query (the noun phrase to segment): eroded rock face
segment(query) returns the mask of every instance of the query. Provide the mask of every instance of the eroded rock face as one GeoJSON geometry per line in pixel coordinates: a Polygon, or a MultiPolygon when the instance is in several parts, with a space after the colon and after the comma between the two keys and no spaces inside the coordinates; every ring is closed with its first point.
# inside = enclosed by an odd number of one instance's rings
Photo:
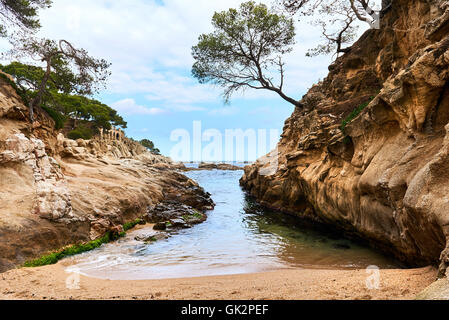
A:
{"type": "Polygon", "coordinates": [[[68,139],[54,131],[52,120],[44,114],[36,112],[37,120],[32,127],[28,122],[27,109],[9,85],[0,79],[0,272],[14,267],[50,251],[79,242],[85,242],[102,237],[107,232],[118,234],[123,231],[122,225],[138,218],[147,218],[149,210],[166,201],[176,201],[171,210],[179,209],[173,219],[182,218],[182,213],[204,212],[213,208],[214,204],[210,197],[197,183],[176,171],[183,166],[174,163],[168,158],[152,154],[139,144],[129,139],[117,141],[94,139],[89,141],[68,139]]]}
{"type": "Polygon", "coordinates": [[[279,147],[268,156],[275,161],[275,170],[266,170],[273,166],[273,160],[261,159],[255,164],[246,168],[241,184],[264,205],[333,225],[354,235],[367,239],[375,246],[411,265],[421,265],[439,262],[443,274],[449,264],[449,249],[445,249],[449,235],[449,219],[448,202],[449,182],[447,178],[449,113],[449,7],[447,1],[395,0],[384,18],[381,30],[369,30],[353,47],[351,52],[338,59],[330,68],[329,76],[311,89],[303,99],[304,109],[297,109],[286,122],[279,147]],[[343,133],[340,128],[343,120],[358,106],[370,102],[363,112],[346,127],[343,133]]]}
{"type": "Polygon", "coordinates": [[[61,171],[60,166],[54,158],[48,156],[45,149],[45,145],[41,140],[33,138],[29,139],[23,134],[16,134],[5,140],[3,150],[0,154],[0,163],[4,165],[26,166],[30,168],[33,175],[35,190],[35,195],[29,195],[35,199],[34,213],[40,217],[53,221],[74,218],[72,214],[71,197],[64,176],[61,171]]]}

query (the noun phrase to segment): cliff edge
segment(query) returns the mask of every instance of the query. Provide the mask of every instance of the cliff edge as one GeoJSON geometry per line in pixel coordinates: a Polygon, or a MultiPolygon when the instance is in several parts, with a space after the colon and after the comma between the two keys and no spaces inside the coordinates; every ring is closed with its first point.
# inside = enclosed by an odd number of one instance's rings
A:
{"type": "Polygon", "coordinates": [[[213,208],[213,203],[208,194],[192,180],[177,172],[178,166],[166,157],[153,155],[139,144],[126,138],[112,139],[70,140],[54,130],[54,121],[44,112],[38,112],[36,121],[32,126],[28,121],[28,111],[21,99],[5,79],[0,78],[0,272],[13,268],[52,250],[58,249],[68,245],[93,240],[103,236],[107,232],[137,218],[142,218],[151,222],[153,215],[158,210],[160,204],[169,202],[171,207],[186,205],[202,212],[213,208]]]}
{"type": "Polygon", "coordinates": [[[354,44],[350,52],[339,58],[330,66],[327,78],[311,88],[302,100],[303,108],[297,108],[286,122],[278,149],[247,168],[240,184],[263,205],[299,216],[333,225],[347,233],[367,240],[374,246],[410,265],[416,266],[440,263],[440,275],[445,275],[449,262],[449,124],[449,2],[432,0],[393,0],[391,8],[385,13],[380,30],[369,30],[354,44]],[[271,163],[267,160],[278,158],[277,171],[271,175],[266,172],[271,163]]]}

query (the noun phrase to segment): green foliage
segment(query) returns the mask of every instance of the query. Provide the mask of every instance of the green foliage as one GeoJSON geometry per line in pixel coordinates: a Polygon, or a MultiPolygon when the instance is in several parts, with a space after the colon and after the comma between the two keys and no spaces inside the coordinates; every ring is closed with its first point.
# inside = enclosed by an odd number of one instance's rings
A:
{"type": "Polygon", "coordinates": [[[42,257],[38,259],[27,262],[24,265],[24,267],[36,267],[54,264],[60,260],[64,258],[85,252],[90,251],[99,247],[103,244],[107,243],[111,241],[111,233],[109,232],[104,236],[96,240],[89,242],[85,244],[79,244],[71,246],[59,251],[51,253],[42,257]]]}
{"type": "Polygon", "coordinates": [[[90,140],[94,134],[94,132],[88,127],[82,124],[76,128],[68,133],[68,138],[74,140],[81,139],[86,140],[90,140]]]}
{"type": "Polygon", "coordinates": [[[0,36],[7,36],[7,29],[17,27],[23,30],[35,30],[41,26],[37,17],[38,13],[38,9],[48,7],[52,4],[50,0],[0,0],[0,36]]]}
{"type": "Polygon", "coordinates": [[[74,119],[83,120],[92,122],[95,128],[103,128],[109,130],[113,126],[126,128],[127,124],[121,116],[117,114],[117,111],[106,105],[94,99],[90,99],[86,97],[78,95],[73,95],[55,92],[51,92],[51,99],[48,99],[47,104],[67,117],[74,119]]]}
{"type": "Polygon", "coordinates": [[[133,228],[138,225],[144,225],[145,223],[145,221],[141,219],[135,219],[137,220],[127,223],[126,222],[123,226],[123,228],[125,232],[133,228]]]}
{"type": "MultiPolygon", "coordinates": [[[[71,88],[70,80],[73,76],[70,72],[66,73],[60,73],[52,72],[50,78],[53,80],[47,82],[47,87],[41,100],[43,107],[47,112],[57,123],[57,129],[62,128],[61,122],[65,122],[69,118],[93,122],[94,128],[103,128],[109,130],[113,126],[126,128],[127,124],[117,111],[106,105],[94,99],[91,99],[81,95],[76,95],[70,94],[71,88]]],[[[17,84],[9,79],[6,75],[1,75],[17,92],[27,104],[31,100],[36,96],[36,92],[30,89],[39,86],[45,73],[42,68],[17,62],[13,62],[6,66],[0,66],[3,71],[11,75],[16,80],[17,84]]]]}
{"type": "Polygon", "coordinates": [[[154,149],[154,143],[151,141],[147,139],[144,139],[140,141],[140,144],[148,149],[150,149],[150,150],[154,149]]]}
{"type": "MultiPolygon", "coordinates": [[[[18,37],[11,40],[13,48],[8,54],[19,59],[30,58],[41,63],[35,65],[29,65],[20,63],[16,63],[26,75],[23,85],[33,91],[45,94],[52,90],[68,94],[76,94],[89,96],[97,92],[104,87],[107,79],[110,75],[109,68],[111,64],[103,59],[97,59],[89,56],[87,51],[83,49],[76,49],[72,44],[65,40],[56,41],[48,39],[41,39],[30,36],[18,37]],[[40,86],[44,83],[44,87],[40,86]]],[[[17,81],[19,85],[22,85],[22,79],[18,77],[17,81]]]]}
{"type": "Polygon", "coordinates": [[[139,224],[146,224],[142,219],[136,219],[135,221],[128,223],[124,224],[123,228],[125,231],[118,234],[112,234],[111,232],[107,232],[104,236],[96,240],[91,241],[87,243],[74,245],[52,253],[42,256],[42,257],[25,263],[23,267],[38,267],[47,265],[56,264],[59,260],[85,252],[93,250],[100,247],[102,245],[126,236],[126,232],[134,227],[139,224]]]}
{"type": "MultiPolygon", "coordinates": [[[[41,84],[45,74],[45,70],[39,66],[35,66],[14,61],[7,65],[1,67],[4,72],[9,74],[13,77],[20,88],[28,94],[28,101],[35,97],[35,93],[41,84]]],[[[58,92],[69,93],[73,91],[72,89],[76,84],[76,75],[65,66],[61,66],[62,62],[55,63],[53,64],[58,65],[50,74],[49,80],[46,83],[42,97],[43,101],[50,100],[51,92],[58,92]]]]}
{"type": "Polygon", "coordinates": [[[204,217],[203,214],[198,211],[195,211],[193,214],[189,215],[184,215],[183,218],[186,222],[187,221],[195,219],[202,219],[204,217]]]}
{"type": "Polygon", "coordinates": [[[238,10],[234,9],[214,14],[212,21],[214,33],[200,35],[198,44],[192,48],[192,54],[195,61],[192,70],[192,74],[201,83],[211,83],[224,88],[224,97],[227,102],[233,93],[250,88],[272,90],[288,101],[294,104],[298,102],[282,94],[284,76],[283,63],[281,57],[285,53],[290,52],[294,43],[295,31],[293,20],[285,15],[279,14],[274,10],[269,10],[265,4],[257,4],[253,1],[243,2],[238,10]],[[280,72],[280,85],[275,85],[273,80],[269,75],[274,72],[280,72]]]}
{"type": "Polygon", "coordinates": [[[18,59],[23,59],[27,61],[36,61],[36,65],[29,65],[17,62],[6,67],[6,71],[15,77],[17,85],[30,96],[28,107],[29,111],[30,121],[34,122],[34,108],[38,107],[44,104],[46,99],[54,100],[53,93],[61,93],[71,95],[77,95],[90,96],[99,92],[100,88],[104,88],[107,79],[111,74],[109,70],[110,64],[103,59],[97,59],[92,57],[83,49],[77,49],[69,42],[65,40],[56,41],[47,39],[38,39],[31,35],[17,33],[15,37],[10,40],[13,47],[9,52],[9,56],[18,59]]]}
{"type": "Polygon", "coordinates": [[[60,113],[59,112],[45,106],[42,106],[42,110],[43,108],[47,113],[55,122],[55,129],[58,130],[63,128],[67,118],[65,117],[60,113]]]}
{"type": "Polygon", "coordinates": [[[147,139],[144,139],[139,142],[142,146],[146,147],[149,151],[157,155],[161,154],[160,153],[160,150],[157,148],[155,148],[154,142],[147,139]]]}
{"type": "Polygon", "coordinates": [[[370,100],[360,105],[352,111],[348,117],[343,120],[341,126],[340,125],[340,129],[345,135],[345,130],[348,124],[352,122],[370,103],[374,98],[375,97],[371,97],[370,100]]]}
{"type": "Polygon", "coordinates": [[[351,49],[350,44],[352,43],[359,32],[357,32],[360,27],[360,21],[368,24],[371,28],[380,29],[380,19],[384,13],[372,7],[382,3],[383,10],[387,10],[391,5],[391,0],[374,1],[370,0],[334,0],[330,1],[316,0],[275,0],[282,8],[291,14],[297,14],[301,17],[308,17],[309,22],[313,25],[320,27],[322,35],[323,42],[316,47],[308,51],[306,56],[312,57],[319,55],[332,53],[338,56],[339,54],[349,52],[351,49]]]}

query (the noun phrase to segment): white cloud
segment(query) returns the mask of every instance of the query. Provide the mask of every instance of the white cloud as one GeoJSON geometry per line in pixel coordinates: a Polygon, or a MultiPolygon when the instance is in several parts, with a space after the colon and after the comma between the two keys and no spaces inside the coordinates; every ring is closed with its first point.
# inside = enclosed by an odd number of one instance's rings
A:
{"type": "MultiPolygon", "coordinates": [[[[192,105],[197,103],[219,101],[219,90],[198,83],[187,75],[193,62],[191,55],[191,47],[196,44],[198,35],[212,30],[210,22],[214,11],[226,10],[230,7],[237,7],[243,0],[166,0],[162,1],[148,0],[92,0],[59,0],[54,2],[51,9],[42,11],[41,20],[43,27],[41,34],[53,38],[68,38],[81,47],[85,48],[93,55],[104,58],[111,62],[113,75],[109,85],[109,92],[126,95],[143,94],[151,101],[160,101],[169,105],[192,105]]],[[[313,47],[320,35],[320,31],[304,23],[298,30],[297,43],[294,52],[287,58],[286,91],[295,97],[306,90],[319,77],[323,77],[327,71],[328,58],[316,59],[305,58],[304,54],[307,48],[313,47]]],[[[261,91],[254,92],[248,91],[245,95],[246,99],[276,97],[270,93],[261,95],[261,91]]],[[[264,0],[269,5],[271,0],[264,0]]]]}
{"type": "MultiPolygon", "coordinates": [[[[210,22],[214,11],[226,10],[231,7],[236,7],[245,0],[123,0],[59,0],[53,2],[52,8],[41,11],[42,36],[57,39],[63,38],[72,41],[77,46],[85,48],[94,56],[104,58],[112,63],[112,76],[109,81],[107,93],[130,97],[138,95],[156,103],[161,108],[176,111],[199,111],[204,109],[196,104],[219,104],[221,100],[219,89],[206,85],[201,85],[189,75],[193,60],[191,56],[191,47],[196,44],[199,34],[209,32],[213,29],[210,22]]],[[[330,57],[306,58],[304,53],[320,41],[321,31],[303,21],[297,28],[297,43],[292,53],[286,57],[285,93],[298,100],[314,82],[326,76],[330,57]]],[[[247,90],[242,97],[247,100],[260,99],[280,99],[277,95],[271,92],[247,90]]],[[[148,110],[159,110],[137,106],[142,114],[147,114],[148,110]]],[[[211,114],[222,114],[231,111],[213,110],[211,114]]],[[[267,4],[271,4],[272,0],[262,0],[267,4]]]]}
{"type": "Polygon", "coordinates": [[[130,98],[127,99],[124,99],[116,102],[112,104],[112,108],[116,109],[119,113],[126,116],[127,115],[156,115],[161,114],[166,112],[167,111],[159,108],[148,108],[137,104],[134,99],[130,98]]]}

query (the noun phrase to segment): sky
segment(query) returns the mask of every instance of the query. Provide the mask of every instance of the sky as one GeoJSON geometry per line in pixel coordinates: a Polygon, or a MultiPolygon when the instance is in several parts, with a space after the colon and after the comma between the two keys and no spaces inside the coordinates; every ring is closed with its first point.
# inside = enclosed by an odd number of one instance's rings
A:
{"type": "MultiPolygon", "coordinates": [[[[257,90],[234,96],[229,105],[223,103],[220,88],[198,83],[191,75],[192,64],[191,49],[197,42],[199,34],[212,32],[211,19],[214,12],[238,7],[242,1],[237,0],[80,0],[54,0],[51,8],[40,12],[42,28],[38,35],[54,39],[65,39],[86,50],[93,56],[105,59],[112,63],[110,77],[107,88],[96,97],[117,110],[128,121],[127,136],[140,140],[144,138],[151,139],[164,155],[173,155],[173,149],[179,141],[171,141],[174,130],[185,130],[193,136],[194,121],[201,121],[201,130],[213,129],[225,135],[226,130],[236,129],[249,130],[277,130],[281,133],[285,121],[295,108],[274,93],[257,90]]],[[[307,23],[297,23],[296,44],[293,51],[285,57],[286,65],[286,93],[299,100],[313,84],[327,75],[331,57],[306,58],[304,53],[320,41],[320,30],[307,23]]],[[[177,155],[179,161],[200,160],[193,155],[177,155]]],[[[234,159],[252,161],[261,154],[253,155],[247,154],[244,159],[234,159]]],[[[262,2],[270,4],[268,0],[262,2]]]]}

